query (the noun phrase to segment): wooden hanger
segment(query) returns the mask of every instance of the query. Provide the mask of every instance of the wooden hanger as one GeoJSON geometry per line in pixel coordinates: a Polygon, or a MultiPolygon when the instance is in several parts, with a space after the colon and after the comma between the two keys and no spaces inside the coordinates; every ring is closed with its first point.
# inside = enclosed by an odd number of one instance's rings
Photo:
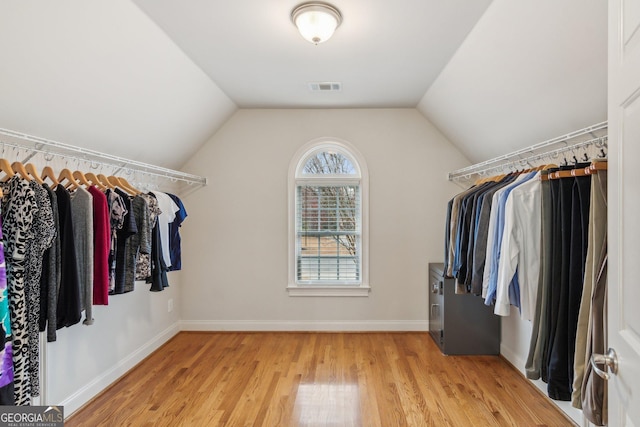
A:
{"type": "Polygon", "coordinates": [[[117,177],[119,181],[125,188],[126,189],[130,190],[130,194],[134,195],[138,195],[142,192],[136,188],[128,182],[125,178],[121,177],[117,177]]]}
{"type": "Polygon", "coordinates": [[[24,179],[27,181],[31,181],[31,178],[26,170],[24,166],[21,162],[16,161],[12,163],[11,167],[14,172],[18,174],[24,179]]]}
{"type": "Polygon", "coordinates": [[[106,190],[108,188],[107,187],[103,185],[95,174],[91,172],[88,172],[84,174],[87,180],[92,184],[102,191],[106,190]]]}
{"type": "Polygon", "coordinates": [[[507,175],[501,174],[503,175],[496,175],[488,177],[481,178],[475,181],[475,185],[478,186],[485,183],[493,181],[494,182],[500,181],[500,180],[506,176],[507,175]]]}
{"type": "Polygon", "coordinates": [[[595,171],[602,170],[607,170],[608,168],[608,162],[609,161],[600,159],[598,160],[594,160],[589,167],[591,169],[595,171]]]}
{"type": "Polygon", "coordinates": [[[30,176],[39,184],[42,185],[44,182],[38,173],[33,163],[28,163],[25,167],[30,176]]]}
{"type": "Polygon", "coordinates": [[[108,175],[107,180],[114,188],[117,187],[122,187],[117,177],[113,176],[109,176],[108,175]]]}
{"type": "Polygon", "coordinates": [[[56,177],[54,173],[52,168],[49,166],[45,166],[42,171],[41,176],[44,182],[48,177],[50,179],[54,187],[59,185],[58,179],[56,177]]]}
{"type": "Polygon", "coordinates": [[[115,187],[108,179],[104,174],[98,174],[97,177],[100,183],[101,182],[106,188],[111,189],[115,189],[115,187]]]}
{"type": "Polygon", "coordinates": [[[131,195],[134,196],[136,195],[135,191],[124,184],[119,177],[114,176],[110,176],[106,179],[108,179],[110,183],[116,187],[118,187],[122,190],[131,195]]]}
{"type": "Polygon", "coordinates": [[[593,161],[589,166],[582,168],[578,168],[569,170],[565,170],[549,173],[546,178],[542,177],[543,180],[550,179],[558,179],[572,177],[586,176],[590,175],[597,174],[599,170],[608,170],[608,161],[593,161]]]}
{"type": "Polygon", "coordinates": [[[8,180],[14,176],[15,174],[11,165],[6,159],[2,158],[0,158],[0,171],[4,172],[6,176],[4,177],[3,182],[8,180]]]}
{"type": "Polygon", "coordinates": [[[75,190],[79,186],[72,173],[68,168],[63,168],[65,169],[62,169],[58,177],[58,182],[61,184],[67,181],[67,185],[64,187],[71,190],[75,190]]]}
{"type": "Polygon", "coordinates": [[[559,179],[573,177],[579,177],[591,175],[597,173],[597,169],[591,169],[591,165],[587,167],[568,170],[564,170],[555,172],[548,174],[548,179],[559,179]]]}
{"type": "Polygon", "coordinates": [[[72,175],[75,179],[79,183],[83,185],[87,188],[91,186],[91,183],[89,183],[84,173],[78,170],[75,170],[72,175]]]}
{"type": "Polygon", "coordinates": [[[541,170],[540,180],[542,181],[546,181],[550,179],[550,175],[554,172],[550,172],[551,169],[558,169],[559,167],[558,165],[554,164],[546,164],[542,166],[541,167],[540,172],[541,170]]]}

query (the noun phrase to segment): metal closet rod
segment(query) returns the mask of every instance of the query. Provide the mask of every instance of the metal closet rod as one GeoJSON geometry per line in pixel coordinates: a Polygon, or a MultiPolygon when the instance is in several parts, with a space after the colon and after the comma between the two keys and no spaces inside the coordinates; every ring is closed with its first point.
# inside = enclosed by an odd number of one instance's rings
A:
{"type": "MultiPolygon", "coordinates": [[[[542,158],[550,152],[550,148],[564,143],[566,146],[552,152],[569,151],[576,148],[575,144],[569,144],[571,140],[578,138],[582,136],[591,134],[592,138],[590,141],[594,142],[601,138],[594,135],[593,133],[607,128],[607,122],[606,121],[557,137],[535,144],[529,147],[463,168],[449,173],[448,178],[451,181],[464,177],[468,177],[507,165],[510,163],[519,162],[528,158],[536,157],[540,156],[542,158]],[[547,150],[547,153],[539,150],[547,150]]],[[[577,143],[581,145],[584,141],[577,143]]]]}
{"type": "Polygon", "coordinates": [[[118,170],[112,174],[120,170],[125,169],[135,172],[167,179],[174,181],[182,181],[190,184],[194,184],[204,186],[207,184],[207,178],[200,176],[116,156],[39,137],[7,129],[0,128],[0,134],[9,137],[34,144],[34,146],[23,145],[18,143],[1,141],[0,145],[23,149],[31,152],[23,162],[24,163],[33,157],[36,153],[40,153],[46,156],[51,155],[81,161],[85,161],[115,168],[118,170]]]}
{"type": "MultiPolygon", "coordinates": [[[[460,175],[453,178],[453,180],[467,180],[476,175],[484,176],[489,175],[489,171],[504,171],[508,169],[515,169],[528,166],[531,167],[537,166],[530,163],[533,162],[538,162],[546,159],[554,163],[553,160],[557,158],[560,154],[571,152],[594,145],[599,148],[606,146],[608,137],[607,135],[580,142],[553,150],[535,154],[508,162],[491,166],[476,172],[471,172],[465,175],[460,175]]],[[[588,161],[584,159],[580,161],[588,161]]]]}

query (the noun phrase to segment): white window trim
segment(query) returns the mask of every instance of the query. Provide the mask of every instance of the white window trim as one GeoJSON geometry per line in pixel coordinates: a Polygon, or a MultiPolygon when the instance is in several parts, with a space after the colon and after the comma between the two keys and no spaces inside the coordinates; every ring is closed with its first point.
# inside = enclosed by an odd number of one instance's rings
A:
{"type": "MultiPolygon", "coordinates": [[[[325,137],[310,141],[301,147],[293,157],[290,163],[288,177],[288,284],[287,289],[289,296],[350,296],[368,296],[370,291],[369,278],[369,182],[367,166],[363,156],[351,143],[335,138],[325,137]],[[297,178],[296,174],[301,166],[301,162],[305,161],[312,152],[320,151],[324,149],[333,149],[355,159],[360,176],[361,208],[361,258],[361,283],[357,285],[336,284],[332,285],[305,285],[296,283],[296,253],[295,249],[296,235],[295,226],[296,208],[295,204],[296,184],[309,181],[314,182],[313,178],[297,178]]],[[[336,184],[342,181],[349,182],[349,178],[334,177],[336,184]]]]}

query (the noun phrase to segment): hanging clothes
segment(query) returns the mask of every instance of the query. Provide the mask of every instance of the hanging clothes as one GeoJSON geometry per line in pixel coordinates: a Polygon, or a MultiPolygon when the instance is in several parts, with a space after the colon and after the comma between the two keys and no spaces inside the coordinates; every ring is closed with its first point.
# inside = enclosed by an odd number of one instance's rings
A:
{"type": "Polygon", "coordinates": [[[115,294],[115,288],[116,264],[118,246],[117,242],[118,238],[118,231],[122,229],[125,223],[125,217],[128,212],[125,202],[121,196],[113,190],[110,189],[106,191],[106,196],[108,203],[111,234],[110,242],[109,265],[109,294],[115,294]]]}
{"type": "Polygon", "coordinates": [[[55,191],[57,196],[59,216],[60,236],[61,234],[60,280],[58,293],[57,310],[57,328],[59,329],[77,324],[81,321],[81,308],[80,285],[78,273],[73,230],[73,221],[71,209],[71,197],[68,191],[62,185],[58,185],[55,191]]]}
{"type": "Polygon", "coordinates": [[[168,268],[164,262],[161,236],[160,233],[160,222],[158,221],[153,229],[151,259],[151,275],[146,282],[151,284],[150,291],[158,292],[163,290],[170,285],[169,284],[167,276],[168,268]]]}
{"type": "Polygon", "coordinates": [[[572,395],[572,403],[574,407],[582,407],[585,417],[592,423],[596,425],[607,425],[607,381],[593,372],[593,367],[588,362],[593,354],[604,354],[607,350],[607,328],[605,320],[607,315],[607,170],[600,170],[593,177],[591,188],[591,207],[589,219],[589,241],[584,283],[583,297],[581,302],[578,327],[578,337],[585,336],[585,339],[577,339],[576,344],[576,357],[574,379],[574,391],[572,395]],[[586,322],[586,334],[584,334],[585,326],[586,322]]]}
{"type": "Polygon", "coordinates": [[[7,406],[15,406],[14,385],[13,350],[12,349],[12,334],[9,307],[9,298],[6,273],[6,265],[4,255],[4,249],[2,229],[2,221],[0,217],[0,345],[0,405],[7,406]]]}
{"type": "Polygon", "coordinates": [[[33,238],[32,229],[34,214],[37,209],[35,195],[27,182],[15,176],[6,182],[0,184],[4,194],[2,206],[2,219],[4,252],[7,269],[7,284],[9,292],[9,307],[10,311],[13,351],[14,379],[14,393],[16,405],[29,405],[31,389],[29,370],[29,334],[27,322],[26,286],[25,281],[27,248],[33,238]]]}
{"type": "Polygon", "coordinates": [[[170,245],[169,238],[169,224],[173,222],[179,209],[178,205],[165,193],[157,191],[152,193],[158,201],[158,205],[162,212],[158,217],[158,221],[162,252],[162,256],[164,264],[168,269],[171,265],[170,245]]]}
{"type": "Polygon", "coordinates": [[[168,271],[176,271],[181,270],[182,266],[181,259],[181,244],[180,227],[188,215],[184,205],[180,198],[174,194],[166,193],[174,202],[178,207],[174,220],[169,225],[169,247],[171,264],[168,271]]]}
{"type": "MultiPolygon", "coordinates": [[[[146,233],[153,238],[154,228],[157,222],[157,218],[162,212],[158,205],[157,199],[151,194],[143,194],[139,195],[144,198],[147,203],[147,205],[149,212],[149,221],[147,224],[147,228],[146,233]]],[[[140,252],[136,265],[136,280],[147,281],[151,276],[151,257],[152,251],[149,253],[140,252]]]]}
{"type": "Polygon", "coordinates": [[[43,187],[46,191],[52,206],[54,235],[50,248],[45,251],[43,257],[43,269],[41,275],[40,286],[41,304],[39,320],[39,332],[47,331],[47,342],[54,342],[57,338],[56,334],[57,326],[57,306],[59,286],[61,277],[60,266],[61,268],[61,240],[59,222],[59,212],[57,200],[57,194],[44,182],[43,187]]]}
{"type": "Polygon", "coordinates": [[[560,179],[557,210],[559,219],[553,245],[560,248],[560,263],[556,263],[552,276],[555,282],[551,294],[551,309],[554,314],[550,329],[550,338],[548,352],[548,393],[551,398],[557,400],[570,401],[573,381],[573,358],[575,347],[575,329],[583,279],[582,274],[586,258],[586,247],[583,243],[588,229],[583,218],[588,217],[590,186],[591,177],[577,177],[573,178],[560,179]]]}
{"type": "Polygon", "coordinates": [[[591,371],[588,362],[592,352],[604,353],[604,333],[603,281],[602,270],[606,267],[606,214],[606,166],[601,166],[595,163],[561,167],[544,171],[533,171],[499,177],[493,183],[483,182],[455,196],[447,204],[445,250],[447,264],[456,279],[456,291],[465,290],[482,296],[486,304],[494,304],[494,313],[504,316],[510,315],[511,307],[518,307],[522,318],[533,322],[529,350],[525,366],[527,377],[547,382],[549,396],[556,400],[573,400],[574,407],[589,405],[592,422],[598,423],[607,418],[602,402],[606,401],[606,386],[591,371]]]}
{"type": "Polygon", "coordinates": [[[117,232],[116,264],[115,265],[114,289],[113,294],[122,294],[133,290],[125,286],[127,273],[127,253],[126,249],[129,239],[137,233],[138,231],[134,214],[131,197],[123,191],[116,187],[115,191],[121,198],[124,203],[126,210],[123,221],[123,226],[117,232]]]}
{"type": "Polygon", "coordinates": [[[540,380],[542,373],[543,355],[546,351],[548,338],[547,317],[547,303],[550,290],[551,280],[552,247],[551,240],[552,214],[550,181],[546,177],[551,170],[541,171],[541,210],[540,219],[541,227],[540,250],[540,270],[538,280],[538,290],[536,297],[529,350],[525,366],[526,377],[533,380],[540,380]]]}
{"type": "Polygon", "coordinates": [[[476,187],[464,197],[462,199],[460,204],[456,236],[457,234],[454,261],[453,274],[457,279],[457,293],[465,293],[469,290],[466,288],[468,268],[468,256],[469,246],[473,244],[472,237],[474,234],[474,226],[475,222],[472,218],[476,219],[474,213],[476,208],[478,195],[482,192],[493,184],[487,182],[476,187]]]}
{"type": "Polygon", "coordinates": [[[171,213],[172,222],[166,219],[166,234],[159,226],[158,217],[161,213],[156,197],[150,194],[140,194],[132,198],[118,188],[103,193],[87,181],[83,174],[66,170],[64,177],[73,192],[57,182],[52,170],[47,165],[47,178],[56,184],[54,190],[38,176],[24,172],[14,174],[8,168],[10,179],[0,183],[2,202],[0,206],[0,405],[30,405],[32,398],[40,396],[40,332],[46,332],[47,343],[58,340],[56,329],[73,326],[81,321],[84,310],[84,325],[93,324],[93,305],[107,305],[110,285],[110,269],[113,262],[113,293],[133,292],[139,255],[146,254],[148,268],[145,277],[152,285],[150,290],[159,291],[169,286],[164,256],[167,252],[176,270],[181,268],[179,227],[188,214],[178,196],[161,193],[171,213]],[[165,234],[168,251],[164,250],[161,234],[165,234]],[[74,181],[76,174],[81,183],[74,181]]]}
{"type": "Polygon", "coordinates": [[[143,196],[137,195],[131,201],[132,212],[135,223],[136,233],[126,240],[124,264],[125,273],[123,289],[124,293],[134,291],[134,287],[137,259],[140,253],[150,254],[152,247],[152,236],[149,230],[149,224],[150,220],[148,204],[143,196]]]}
{"type": "Polygon", "coordinates": [[[73,233],[79,284],[80,300],[80,309],[85,312],[85,318],[82,324],[91,325],[94,321],[92,312],[93,298],[94,274],[94,248],[93,201],[93,197],[89,191],[79,186],[74,192],[70,194],[71,200],[71,213],[73,225],[73,233]]]}
{"type": "MultiPolygon", "coordinates": [[[[468,204],[469,206],[468,198],[473,197],[475,193],[480,192],[485,188],[497,187],[500,183],[489,182],[481,185],[484,187],[475,186],[468,189],[457,195],[449,201],[447,211],[447,217],[445,235],[446,235],[445,246],[445,266],[447,277],[460,277],[459,272],[461,268],[466,271],[468,265],[462,265],[463,261],[463,257],[460,249],[469,247],[468,239],[463,236],[466,218],[466,224],[470,224],[471,212],[469,216],[466,215],[468,204]],[[463,240],[466,240],[467,244],[463,244],[463,240]]],[[[467,257],[464,257],[464,263],[466,263],[467,257]]],[[[459,281],[464,282],[463,278],[459,281]]]]}
{"type": "Polygon", "coordinates": [[[510,184],[517,178],[517,174],[511,174],[504,177],[485,192],[480,199],[480,205],[476,214],[476,235],[474,241],[472,260],[472,274],[470,286],[471,292],[476,295],[482,295],[483,289],[483,280],[485,265],[490,216],[494,194],[499,190],[510,184]]]}
{"type": "MultiPolygon", "coordinates": [[[[498,284],[498,269],[501,253],[501,244],[504,230],[505,208],[507,199],[513,189],[533,178],[536,173],[526,173],[518,176],[513,182],[497,191],[493,196],[493,200],[488,229],[487,248],[485,262],[485,267],[483,277],[483,290],[482,295],[485,300],[485,305],[490,305],[495,301],[498,284]]],[[[508,280],[517,280],[517,275],[508,280]]],[[[513,301],[519,305],[520,302],[513,301]]]]}
{"type": "Polygon", "coordinates": [[[505,203],[504,229],[500,252],[500,261],[498,265],[495,313],[504,316],[509,315],[510,307],[515,301],[521,310],[521,317],[530,321],[534,315],[540,270],[541,210],[541,182],[538,173],[528,181],[523,183],[512,190],[505,203]],[[517,275],[520,289],[514,289],[515,285],[512,280],[517,275]]]}
{"type": "Polygon", "coordinates": [[[56,232],[53,217],[53,211],[47,191],[35,181],[30,181],[29,184],[32,191],[37,208],[34,212],[32,231],[34,237],[27,247],[26,262],[26,275],[25,285],[27,309],[27,324],[29,336],[29,371],[31,388],[30,392],[32,397],[39,396],[39,321],[41,309],[40,288],[44,252],[52,246],[56,232]]]}
{"type": "MultiPolygon", "coordinates": [[[[589,331],[587,337],[587,354],[590,358],[592,354],[606,354],[607,330],[606,320],[607,312],[607,255],[599,262],[600,268],[597,275],[592,298],[592,306],[589,321],[589,331]]],[[[593,366],[589,363],[585,368],[584,378],[582,384],[581,395],[583,412],[588,420],[597,425],[607,425],[608,413],[608,402],[607,381],[602,378],[594,372],[593,366]]]]}
{"type": "Polygon", "coordinates": [[[108,203],[106,195],[94,186],[91,186],[87,189],[92,196],[93,208],[93,249],[94,253],[93,276],[93,305],[108,305],[109,283],[109,264],[110,242],[110,223],[108,203]]]}
{"type": "MultiPolygon", "coordinates": [[[[60,174],[73,193],[59,183],[50,166],[43,168],[42,176],[54,183],[55,189],[44,183],[32,164],[24,166],[19,162],[10,163],[5,159],[0,159],[7,179],[0,183],[2,198],[0,206],[0,405],[30,405],[33,398],[40,395],[40,332],[46,332],[46,342],[57,341],[57,329],[78,324],[85,312],[84,325],[93,324],[93,304],[108,304],[111,262],[113,266],[113,292],[122,293],[133,291],[139,254],[144,253],[149,261],[148,277],[154,291],[163,289],[169,285],[157,217],[161,213],[156,198],[149,194],[130,197],[118,188],[103,193],[90,183],[82,172],[65,169],[60,174]]],[[[176,269],[181,267],[179,227],[188,213],[176,195],[164,195],[169,202],[172,219],[166,233],[168,252],[176,269]]],[[[108,177],[132,194],[139,193],[125,179],[108,177]]],[[[91,174],[91,182],[104,181],[91,174]]]]}

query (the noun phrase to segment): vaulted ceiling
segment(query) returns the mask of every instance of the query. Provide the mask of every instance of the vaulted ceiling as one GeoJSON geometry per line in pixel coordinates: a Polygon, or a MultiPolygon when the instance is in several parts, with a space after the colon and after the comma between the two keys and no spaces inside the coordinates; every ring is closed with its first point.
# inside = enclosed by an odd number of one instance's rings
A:
{"type": "Polygon", "coordinates": [[[302,0],[266,1],[262,0],[226,1],[194,0],[187,2],[176,0],[134,0],[239,107],[295,108],[300,107],[414,107],[466,37],[491,0],[405,0],[393,2],[388,0],[336,0],[335,5],[341,11],[344,21],[330,40],[316,46],[303,39],[290,19],[291,10],[302,0]],[[342,82],[342,91],[333,93],[312,93],[307,84],[315,81],[342,82]]]}
{"type": "Polygon", "coordinates": [[[0,73],[0,126],[163,166],[179,167],[212,135],[237,108],[417,108],[474,162],[606,119],[606,2],[479,0],[334,0],[345,20],[330,41],[315,47],[301,38],[288,17],[298,1],[146,0],[61,0],[54,2],[1,0],[0,5],[0,49],[3,61],[0,73]],[[317,93],[308,90],[308,82],[333,81],[343,83],[341,92],[317,93]]]}

